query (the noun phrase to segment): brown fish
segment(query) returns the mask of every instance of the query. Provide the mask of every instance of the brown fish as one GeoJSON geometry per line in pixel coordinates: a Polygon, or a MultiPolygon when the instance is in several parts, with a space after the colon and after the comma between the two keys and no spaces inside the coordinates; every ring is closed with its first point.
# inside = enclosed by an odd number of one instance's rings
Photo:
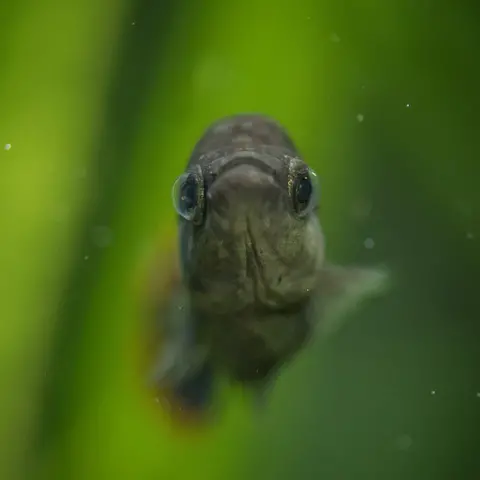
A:
{"type": "Polygon", "coordinates": [[[186,418],[204,418],[214,403],[216,382],[220,375],[240,384],[261,398],[276,376],[307,344],[316,331],[327,332],[335,328],[347,309],[356,305],[363,298],[381,292],[386,284],[387,275],[384,269],[334,266],[325,261],[325,243],[318,215],[319,187],[316,175],[300,155],[286,131],[274,120],[262,115],[239,115],[224,118],[210,126],[193,150],[185,172],[176,181],[173,188],[173,203],[179,215],[179,280],[171,286],[169,300],[157,313],[160,343],[154,362],[151,380],[169,401],[169,407],[186,418]]]}

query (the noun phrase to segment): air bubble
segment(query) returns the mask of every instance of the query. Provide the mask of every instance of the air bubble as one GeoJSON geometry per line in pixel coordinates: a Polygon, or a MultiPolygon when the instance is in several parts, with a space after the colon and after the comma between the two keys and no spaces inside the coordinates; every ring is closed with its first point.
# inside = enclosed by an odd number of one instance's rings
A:
{"type": "Polygon", "coordinates": [[[413,442],[411,437],[405,434],[400,436],[396,439],[396,444],[398,449],[403,451],[408,450],[411,446],[413,442]]]}
{"type": "Polygon", "coordinates": [[[373,249],[375,245],[375,243],[373,239],[371,238],[366,238],[364,242],[364,247],[368,249],[373,249]]]}
{"type": "Polygon", "coordinates": [[[334,31],[330,36],[330,41],[334,43],[339,43],[341,39],[340,38],[334,31]]]}

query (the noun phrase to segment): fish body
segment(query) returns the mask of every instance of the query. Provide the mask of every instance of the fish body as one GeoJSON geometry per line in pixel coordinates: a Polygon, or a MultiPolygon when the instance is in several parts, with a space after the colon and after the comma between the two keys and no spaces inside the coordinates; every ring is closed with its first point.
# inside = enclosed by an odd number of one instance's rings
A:
{"type": "Polygon", "coordinates": [[[346,305],[352,305],[384,283],[385,275],[381,270],[329,265],[325,260],[325,243],[318,215],[319,187],[315,174],[300,155],[292,140],[281,125],[269,117],[254,114],[225,117],[210,126],[194,148],[185,171],[176,181],[172,191],[174,205],[178,213],[179,270],[180,277],[167,307],[158,312],[158,324],[161,331],[162,345],[155,359],[151,380],[167,392],[171,405],[183,412],[203,414],[213,405],[216,379],[221,375],[253,392],[261,399],[284,365],[288,364],[306,345],[316,330],[327,329],[327,317],[343,316],[346,305]]]}

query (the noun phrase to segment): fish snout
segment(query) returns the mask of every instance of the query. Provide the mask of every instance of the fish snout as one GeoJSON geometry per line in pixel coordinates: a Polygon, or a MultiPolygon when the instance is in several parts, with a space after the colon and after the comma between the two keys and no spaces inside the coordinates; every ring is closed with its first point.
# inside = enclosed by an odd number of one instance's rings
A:
{"type": "Polygon", "coordinates": [[[216,180],[207,194],[207,202],[211,211],[225,220],[244,220],[248,217],[260,219],[260,217],[271,217],[279,211],[283,203],[282,198],[283,192],[273,176],[250,166],[238,166],[226,172],[216,180]]]}

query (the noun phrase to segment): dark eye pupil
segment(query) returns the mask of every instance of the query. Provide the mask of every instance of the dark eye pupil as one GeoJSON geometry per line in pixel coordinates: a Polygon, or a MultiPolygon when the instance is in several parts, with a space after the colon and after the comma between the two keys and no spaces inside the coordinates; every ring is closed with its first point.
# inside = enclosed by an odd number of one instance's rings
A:
{"type": "Polygon", "coordinates": [[[194,176],[189,176],[184,183],[181,188],[180,193],[180,203],[184,211],[187,212],[195,208],[197,200],[197,186],[194,176]]]}
{"type": "Polygon", "coordinates": [[[296,191],[296,200],[299,205],[303,207],[308,203],[311,197],[312,191],[312,185],[308,177],[304,177],[299,180],[296,191]]]}

